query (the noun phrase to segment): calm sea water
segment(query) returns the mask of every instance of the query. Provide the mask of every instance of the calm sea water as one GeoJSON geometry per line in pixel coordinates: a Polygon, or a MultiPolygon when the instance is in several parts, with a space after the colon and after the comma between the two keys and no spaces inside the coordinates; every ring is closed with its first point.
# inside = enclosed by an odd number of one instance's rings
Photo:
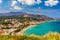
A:
{"type": "Polygon", "coordinates": [[[50,21],[52,22],[48,22],[41,24],[40,24],[32,28],[30,28],[23,32],[25,33],[22,34],[26,35],[30,35],[32,34],[39,35],[43,35],[49,32],[56,32],[60,33],[60,21],[50,21]]]}

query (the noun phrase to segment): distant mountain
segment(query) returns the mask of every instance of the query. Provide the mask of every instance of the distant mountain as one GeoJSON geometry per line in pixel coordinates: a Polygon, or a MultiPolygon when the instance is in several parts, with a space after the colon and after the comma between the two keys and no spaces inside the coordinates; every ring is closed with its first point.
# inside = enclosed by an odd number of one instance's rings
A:
{"type": "Polygon", "coordinates": [[[60,18],[53,18],[56,20],[60,20],[60,18]]]}
{"type": "Polygon", "coordinates": [[[8,13],[0,13],[0,16],[14,16],[25,17],[30,17],[40,19],[49,20],[54,19],[49,17],[48,17],[44,15],[42,15],[30,14],[22,12],[10,12],[8,13]]]}
{"type": "Polygon", "coordinates": [[[14,16],[12,15],[16,16],[14,15],[19,16],[24,14],[26,13],[20,12],[10,12],[8,13],[0,13],[0,16],[14,16]]]}
{"type": "MultiPolygon", "coordinates": [[[[30,14],[24,14],[24,15],[28,15],[26,16],[38,19],[50,20],[52,20],[54,19],[44,15],[40,15],[30,14]]],[[[24,17],[25,16],[23,16],[23,17],[24,17]]]]}

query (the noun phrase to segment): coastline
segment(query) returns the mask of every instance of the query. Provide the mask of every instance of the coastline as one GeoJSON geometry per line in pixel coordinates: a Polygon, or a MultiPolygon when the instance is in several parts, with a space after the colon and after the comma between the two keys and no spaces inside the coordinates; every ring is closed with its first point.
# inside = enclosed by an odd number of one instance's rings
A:
{"type": "Polygon", "coordinates": [[[23,34],[24,32],[24,31],[30,28],[34,27],[38,24],[42,24],[46,22],[52,22],[50,21],[41,21],[43,22],[39,22],[33,25],[29,25],[29,26],[24,28],[20,31],[17,33],[15,34],[18,35],[25,35],[23,34]]]}
{"type": "Polygon", "coordinates": [[[24,31],[28,29],[36,26],[37,25],[29,25],[29,26],[24,28],[20,31],[16,34],[18,35],[23,35],[24,31]]]}

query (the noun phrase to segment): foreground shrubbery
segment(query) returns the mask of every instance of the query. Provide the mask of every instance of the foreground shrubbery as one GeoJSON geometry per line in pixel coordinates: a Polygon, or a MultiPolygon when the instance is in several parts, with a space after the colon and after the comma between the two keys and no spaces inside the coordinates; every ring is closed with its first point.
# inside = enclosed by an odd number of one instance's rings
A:
{"type": "Polygon", "coordinates": [[[36,37],[32,37],[24,36],[15,36],[11,35],[13,36],[9,35],[0,35],[0,40],[38,40],[40,39],[36,37]]]}
{"type": "Polygon", "coordinates": [[[0,35],[0,40],[60,40],[60,34],[56,33],[48,33],[47,35],[41,36],[34,36],[36,35],[28,36],[22,36],[10,35],[0,35]]]}

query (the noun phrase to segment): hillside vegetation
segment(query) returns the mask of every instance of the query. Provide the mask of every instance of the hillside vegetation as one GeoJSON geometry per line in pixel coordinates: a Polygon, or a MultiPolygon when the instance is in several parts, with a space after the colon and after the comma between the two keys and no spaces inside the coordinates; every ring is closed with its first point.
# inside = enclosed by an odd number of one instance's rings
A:
{"type": "Polygon", "coordinates": [[[33,36],[28,36],[22,35],[24,36],[19,35],[21,36],[11,35],[0,35],[0,40],[60,40],[60,34],[56,33],[49,32],[49,33],[43,36],[38,36],[32,35],[33,36]]]}

